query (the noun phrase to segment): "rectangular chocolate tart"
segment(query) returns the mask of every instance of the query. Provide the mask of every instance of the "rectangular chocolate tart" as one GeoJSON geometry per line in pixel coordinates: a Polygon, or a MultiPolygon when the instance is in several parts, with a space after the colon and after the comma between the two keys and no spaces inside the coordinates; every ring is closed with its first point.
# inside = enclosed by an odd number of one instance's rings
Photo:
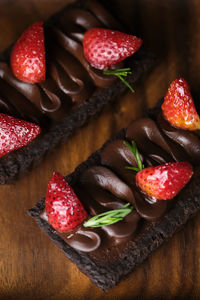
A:
{"type": "MultiPolygon", "coordinates": [[[[67,243],[64,235],[55,231],[43,216],[43,212],[45,207],[45,198],[41,199],[33,208],[28,211],[29,215],[33,217],[41,229],[46,233],[56,246],[62,250],[67,258],[77,265],[81,272],[87,275],[91,280],[95,284],[105,291],[113,287],[123,279],[140,264],[147,258],[164,242],[170,238],[184,224],[194,215],[200,210],[200,189],[199,185],[200,175],[200,169],[198,166],[194,168],[194,174],[192,178],[185,188],[176,196],[165,213],[158,220],[145,220],[137,234],[127,241],[120,247],[118,244],[113,246],[114,250],[117,250],[117,254],[111,250],[111,256],[107,251],[98,253],[95,255],[74,249],[67,243]]],[[[66,179],[70,185],[74,188],[80,199],[83,198],[82,190],[79,190],[80,182],[83,174],[92,168],[96,166],[100,167],[105,166],[106,159],[105,158],[105,150],[113,142],[119,141],[127,139],[126,131],[130,137],[131,130],[136,132],[138,138],[139,148],[145,143],[139,141],[142,131],[142,124],[138,123],[138,129],[135,122],[141,122],[136,120],[126,129],[122,129],[116,137],[106,142],[100,150],[94,153],[84,162],[76,168],[74,172],[67,176],[66,179]],[[103,164],[101,154],[104,153],[103,164]]],[[[148,118],[143,118],[143,128],[148,125],[148,120],[155,125],[153,122],[157,122],[155,116],[159,113],[161,101],[158,106],[153,110],[149,111],[148,118]]],[[[192,157],[188,156],[188,161],[193,160],[193,153],[190,153],[192,157]]],[[[200,159],[199,155],[197,155],[198,164],[200,159]]],[[[178,130],[178,136],[182,133],[178,130]]],[[[152,151],[156,149],[152,145],[152,151]]],[[[111,151],[113,157],[115,153],[111,151]]],[[[162,153],[158,155],[162,156],[162,153]]]]}
{"type": "MultiPolygon", "coordinates": [[[[99,2],[88,0],[80,0],[69,5],[59,12],[54,15],[44,23],[47,63],[47,78],[42,84],[30,84],[21,82],[15,78],[10,69],[9,64],[9,57],[12,46],[0,55],[0,112],[9,114],[15,117],[38,123],[42,129],[42,133],[33,141],[20,149],[11,152],[0,159],[0,184],[5,184],[10,182],[42,160],[43,156],[49,151],[54,149],[61,141],[66,141],[71,134],[77,129],[84,125],[89,119],[101,111],[106,104],[117,99],[124,93],[127,88],[121,81],[110,76],[101,74],[102,72],[95,70],[88,64],[83,55],[82,47],[80,42],[85,31],[92,27],[105,27],[115,29],[121,29],[122,27],[109,11],[102,6],[99,2]],[[75,81],[70,79],[75,77],[75,81]]],[[[125,60],[124,66],[128,66],[134,70],[132,75],[128,76],[127,81],[133,86],[151,68],[154,62],[153,56],[142,46],[139,50],[132,58],[125,60]]]]}

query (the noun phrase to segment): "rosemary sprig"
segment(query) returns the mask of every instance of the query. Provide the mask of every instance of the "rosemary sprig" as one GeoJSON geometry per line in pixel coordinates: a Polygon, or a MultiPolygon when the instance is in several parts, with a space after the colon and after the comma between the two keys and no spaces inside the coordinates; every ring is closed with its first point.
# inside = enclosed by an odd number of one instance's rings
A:
{"type": "Polygon", "coordinates": [[[104,70],[103,74],[108,75],[114,75],[118,77],[131,91],[133,93],[135,92],[133,88],[130,85],[124,78],[125,77],[129,74],[133,74],[132,73],[130,68],[122,68],[124,69],[108,70],[104,70]]]}
{"type": "Polygon", "coordinates": [[[142,163],[139,151],[138,150],[135,142],[132,140],[131,144],[127,143],[129,142],[124,141],[124,145],[126,145],[132,152],[136,160],[136,161],[138,168],[130,166],[126,166],[126,169],[134,170],[134,171],[138,172],[144,169],[144,164],[142,164],[142,163]]]}
{"type": "Polygon", "coordinates": [[[91,218],[82,225],[85,227],[100,227],[110,225],[120,221],[133,210],[133,207],[131,205],[129,208],[130,203],[126,203],[122,208],[108,211],[95,216],[91,218]]]}

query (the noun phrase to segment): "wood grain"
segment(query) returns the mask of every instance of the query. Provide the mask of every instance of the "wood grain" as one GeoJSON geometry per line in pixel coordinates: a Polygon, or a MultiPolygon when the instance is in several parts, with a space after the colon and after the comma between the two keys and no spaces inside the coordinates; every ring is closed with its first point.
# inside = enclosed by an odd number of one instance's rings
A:
{"type": "MultiPolygon", "coordinates": [[[[88,125],[74,135],[68,142],[46,157],[41,165],[12,185],[0,187],[0,224],[1,228],[0,243],[0,299],[68,300],[127,299],[200,299],[200,214],[191,220],[183,229],[157,251],[141,266],[119,285],[108,292],[104,293],[96,287],[71,263],[64,256],[39,229],[31,218],[27,216],[26,210],[34,205],[45,193],[46,184],[54,169],[66,175],[121,128],[128,125],[131,120],[142,115],[146,107],[153,107],[157,100],[164,95],[170,82],[179,76],[184,76],[188,81],[193,89],[198,89],[200,81],[200,2],[196,0],[132,0],[110,0],[113,4],[116,11],[124,16],[124,21],[132,27],[133,31],[137,31],[144,40],[146,45],[158,55],[160,61],[148,78],[135,87],[136,94],[128,93],[114,105],[106,108],[101,115],[92,120],[88,125]]],[[[8,46],[12,41],[16,39],[25,27],[36,20],[44,19],[70,1],[64,0],[0,0],[0,50],[8,46]]]]}

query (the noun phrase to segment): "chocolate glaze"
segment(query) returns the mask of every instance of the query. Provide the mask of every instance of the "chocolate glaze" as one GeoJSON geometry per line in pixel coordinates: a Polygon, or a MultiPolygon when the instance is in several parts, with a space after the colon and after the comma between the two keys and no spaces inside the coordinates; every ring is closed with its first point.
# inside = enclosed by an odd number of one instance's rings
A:
{"type": "Polygon", "coordinates": [[[97,70],[91,67],[84,57],[82,45],[82,41],[85,31],[93,27],[108,27],[114,29],[120,29],[120,25],[99,3],[94,0],[88,0],[84,8],[74,5],[70,5],[60,13],[58,18],[44,24],[45,40],[46,48],[47,77],[45,81],[39,84],[31,84],[22,82],[13,76],[9,63],[0,61],[0,82],[1,86],[0,97],[0,111],[8,113],[14,116],[47,125],[51,121],[55,122],[68,115],[71,110],[75,108],[90,97],[96,88],[105,88],[109,86],[116,80],[114,76],[108,76],[97,70]]]}
{"type": "Polygon", "coordinates": [[[66,239],[68,244],[72,247],[80,251],[89,252],[96,250],[100,245],[101,244],[101,240],[100,235],[96,233],[93,231],[82,229],[78,229],[75,234],[71,233],[71,235],[68,235],[66,239]],[[86,244],[87,246],[87,247],[85,246],[86,244]]]}
{"type": "Polygon", "coordinates": [[[160,127],[165,136],[166,136],[177,144],[180,145],[179,153],[181,153],[181,157],[183,161],[183,157],[182,156],[185,150],[187,158],[186,160],[191,162],[198,163],[200,162],[200,146],[199,135],[200,131],[199,130],[194,132],[195,133],[181,129],[176,128],[172,126],[166,121],[162,115],[163,114],[159,114],[157,122],[159,127],[160,127]]]}
{"type": "MultiPolygon", "coordinates": [[[[90,195],[94,192],[96,195],[96,190],[99,189],[105,191],[107,191],[116,197],[122,200],[121,205],[115,201],[111,205],[110,201],[108,201],[104,199],[100,196],[98,200],[96,201],[99,203],[103,206],[108,207],[112,209],[116,209],[121,207],[124,203],[124,201],[128,202],[133,203],[133,194],[131,188],[123,181],[113,172],[107,168],[100,166],[95,166],[97,167],[92,167],[85,172],[82,177],[81,181],[85,188],[89,191],[90,195]]],[[[95,213],[99,213],[101,212],[97,212],[95,213]]]]}
{"type": "MultiPolygon", "coordinates": [[[[81,175],[80,182],[76,187],[79,196],[86,205],[90,215],[95,215],[111,209],[121,208],[127,201],[133,205],[134,210],[120,222],[99,228],[92,228],[88,229],[81,227],[72,233],[63,233],[62,236],[66,241],[70,240],[69,244],[76,249],[85,252],[91,252],[94,256],[99,254],[106,249],[110,249],[114,246],[120,246],[137,237],[137,232],[141,232],[142,228],[151,221],[158,221],[167,211],[176,199],[176,198],[169,201],[162,200],[150,199],[139,190],[135,183],[135,172],[131,170],[127,170],[125,166],[136,166],[136,162],[132,153],[122,140],[116,139],[105,146],[101,153],[101,165],[90,167],[81,175]],[[88,234],[91,240],[87,241],[85,235],[88,230],[95,233],[95,235],[88,234]],[[81,248],[78,244],[80,240],[81,248]],[[84,232],[80,232],[83,228],[84,232]]],[[[143,161],[146,166],[169,162],[185,160],[199,165],[200,141],[198,137],[199,133],[179,129],[172,126],[164,119],[160,113],[156,121],[149,118],[141,118],[131,123],[126,130],[126,137],[127,141],[134,140],[138,147],[143,161]]]]}

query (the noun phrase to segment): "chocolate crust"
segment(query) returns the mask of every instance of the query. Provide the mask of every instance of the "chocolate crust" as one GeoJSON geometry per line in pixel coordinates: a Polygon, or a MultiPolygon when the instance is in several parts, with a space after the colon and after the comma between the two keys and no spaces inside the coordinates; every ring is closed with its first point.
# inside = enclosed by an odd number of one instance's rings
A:
{"type": "MultiPolygon", "coordinates": [[[[62,250],[67,258],[77,265],[80,270],[90,278],[92,282],[105,291],[113,287],[124,278],[147,258],[164,242],[167,240],[177,231],[193,216],[200,210],[200,188],[199,184],[200,178],[200,167],[197,167],[190,182],[177,197],[177,201],[164,217],[158,222],[152,222],[145,230],[135,241],[131,241],[126,249],[117,261],[104,265],[90,258],[88,254],[75,250],[67,244],[47,222],[39,217],[45,206],[44,202],[44,198],[39,201],[36,206],[29,210],[28,214],[33,217],[39,226],[50,238],[56,246],[62,250]]],[[[81,173],[91,166],[100,164],[100,153],[107,144],[113,140],[125,138],[125,129],[122,129],[114,138],[106,142],[101,149],[94,153],[84,162],[77,167],[74,172],[67,176],[66,179],[72,187],[73,187],[80,177],[81,173]]],[[[153,114],[153,110],[149,111],[151,116],[157,111],[157,105],[153,114]]]]}
{"type": "MultiPolygon", "coordinates": [[[[95,115],[101,112],[104,106],[114,101],[122,95],[127,88],[119,79],[115,83],[108,88],[104,89],[97,89],[90,98],[73,111],[58,124],[51,127],[47,132],[43,132],[40,136],[23,148],[13,151],[0,159],[0,185],[10,183],[15,180],[40,162],[46,154],[54,149],[59,143],[67,140],[73,132],[81,127],[95,115]]],[[[132,85],[139,81],[144,74],[147,74],[155,62],[155,57],[142,47],[134,56],[134,58],[130,60],[130,65],[134,70],[134,74],[127,77],[127,81],[132,85]]],[[[1,62],[8,59],[9,53],[11,48],[5,50],[4,55],[1,52],[0,57],[1,62]]],[[[60,15],[60,11],[47,20],[47,24],[51,24],[60,15]]],[[[86,0],[82,0],[68,6],[73,6],[84,7],[86,0]]]]}

